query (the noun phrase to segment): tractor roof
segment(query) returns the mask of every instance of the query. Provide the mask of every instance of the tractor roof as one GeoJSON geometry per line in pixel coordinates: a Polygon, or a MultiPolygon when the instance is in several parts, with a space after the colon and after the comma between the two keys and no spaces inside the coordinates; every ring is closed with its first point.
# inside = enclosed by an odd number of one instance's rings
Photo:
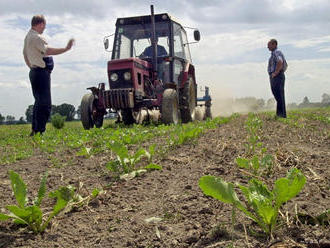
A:
{"type": "MultiPolygon", "coordinates": [[[[142,24],[151,23],[151,15],[146,15],[144,16],[128,17],[122,18],[118,18],[116,22],[116,26],[121,25],[125,25],[142,24]]],[[[181,24],[179,23],[172,17],[168,14],[167,13],[163,13],[161,14],[156,14],[155,17],[155,22],[166,22],[173,21],[180,25],[181,27],[181,24]]]]}

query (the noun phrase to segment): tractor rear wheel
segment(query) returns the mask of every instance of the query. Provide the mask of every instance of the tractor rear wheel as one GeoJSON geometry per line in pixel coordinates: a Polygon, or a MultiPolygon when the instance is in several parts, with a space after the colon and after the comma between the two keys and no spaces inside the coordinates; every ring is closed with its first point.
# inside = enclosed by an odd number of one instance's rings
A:
{"type": "Polygon", "coordinates": [[[196,97],[196,89],[195,85],[194,80],[191,76],[189,76],[188,81],[185,85],[182,91],[182,93],[180,99],[180,107],[182,122],[185,123],[190,122],[195,120],[196,97]]]}
{"type": "Polygon", "coordinates": [[[96,108],[95,103],[95,98],[93,94],[89,93],[84,95],[81,102],[81,119],[84,129],[88,130],[89,129],[94,127],[94,124],[96,128],[101,128],[103,124],[103,120],[104,118],[103,114],[99,114],[95,116],[93,116],[93,112],[96,108]]]}
{"type": "Polygon", "coordinates": [[[135,123],[135,120],[133,116],[133,112],[132,109],[128,108],[127,109],[123,109],[121,110],[122,120],[123,121],[125,125],[130,125],[135,123]]]}
{"type": "Polygon", "coordinates": [[[173,124],[178,124],[180,116],[179,115],[178,102],[178,98],[177,91],[173,89],[166,89],[163,94],[162,104],[161,109],[161,115],[162,121],[166,124],[170,124],[175,123],[173,124]]]}

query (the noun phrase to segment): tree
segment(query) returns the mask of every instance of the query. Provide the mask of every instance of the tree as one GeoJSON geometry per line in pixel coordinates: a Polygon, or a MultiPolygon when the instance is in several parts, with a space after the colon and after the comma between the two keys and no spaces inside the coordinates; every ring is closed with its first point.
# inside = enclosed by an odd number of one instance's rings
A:
{"type": "Polygon", "coordinates": [[[9,124],[14,124],[15,122],[15,117],[10,115],[7,115],[6,118],[6,123],[9,124]]]}
{"type": "Polygon", "coordinates": [[[33,105],[29,105],[25,112],[26,120],[27,122],[32,123],[33,109],[33,105]]]}
{"type": "Polygon", "coordinates": [[[325,93],[322,95],[322,99],[321,103],[326,104],[330,103],[330,95],[325,93]]]}
{"type": "Polygon", "coordinates": [[[1,115],[1,112],[0,114],[0,125],[3,124],[3,123],[5,119],[5,117],[1,115]]]}
{"type": "Polygon", "coordinates": [[[299,108],[307,108],[312,107],[312,105],[309,100],[307,96],[306,95],[303,99],[302,103],[299,104],[299,108]]]}
{"type": "Polygon", "coordinates": [[[310,102],[307,96],[305,96],[302,103],[307,105],[307,104],[311,103],[310,102]]]}
{"type": "Polygon", "coordinates": [[[58,105],[60,106],[55,106],[55,108],[52,108],[52,115],[56,113],[60,113],[59,114],[66,117],[66,121],[72,121],[74,119],[75,111],[75,107],[73,105],[64,103],[65,104],[58,105]]]}
{"type": "Polygon", "coordinates": [[[81,117],[81,105],[79,105],[76,112],[77,116],[77,117],[80,121],[81,117]]]}
{"type": "Polygon", "coordinates": [[[20,117],[18,121],[17,120],[16,124],[26,124],[26,120],[25,122],[24,117],[20,117]]]}

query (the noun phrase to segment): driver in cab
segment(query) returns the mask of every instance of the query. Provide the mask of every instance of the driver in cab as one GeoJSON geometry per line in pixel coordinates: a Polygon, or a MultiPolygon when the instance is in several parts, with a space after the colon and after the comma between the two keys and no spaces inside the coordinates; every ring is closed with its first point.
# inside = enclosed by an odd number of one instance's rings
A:
{"type": "MultiPolygon", "coordinates": [[[[166,50],[163,46],[159,45],[158,44],[158,37],[156,37],[157,51],[157,56],[160,57],[166,56],[168,55],[166,50]]],[[[152,45],[151,45],[147,47],[139,57],[142,58],[150,57],[151,59],[152,55],[152,45]]]]}

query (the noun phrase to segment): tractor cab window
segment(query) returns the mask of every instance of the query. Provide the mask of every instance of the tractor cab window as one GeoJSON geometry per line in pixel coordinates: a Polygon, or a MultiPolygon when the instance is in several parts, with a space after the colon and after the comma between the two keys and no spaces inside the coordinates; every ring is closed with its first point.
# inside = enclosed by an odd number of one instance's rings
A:
{"type": "Polygon", "coordinates": [[[190,61],[191,61],[189,47],[187,44],[188,43],[186,34],[182,27],[175,23],[173,23],[173,30],[174,36],[173,34],[174,42],[174,56],[190,61]]]}
{"type": "Polygon", "coordinates": [[[190,63],[191,61],[191,57],[189,48],[188,41],[186,33],[183,29],[181,29],[181,33],[182,39],[184,50],[185,57],[190,63]]]}
{"type": "MultiPolygon", "coordinates": [[[[121,25],[117,27],[112,58],[113,59],[122,59],[134,57],[139,57],[141,58],[146,49],[151,46],[151,23],[145,24],[139,24],[125,25],[121,25]]],[[[165,56],[169,55],[169,22],[156,22],[156,35],[158,39],[158,45],[162,47],[159,51],[159,56],[165,56]]],[[[148,57],[147,55],[143,57],[148,57]]]]}

